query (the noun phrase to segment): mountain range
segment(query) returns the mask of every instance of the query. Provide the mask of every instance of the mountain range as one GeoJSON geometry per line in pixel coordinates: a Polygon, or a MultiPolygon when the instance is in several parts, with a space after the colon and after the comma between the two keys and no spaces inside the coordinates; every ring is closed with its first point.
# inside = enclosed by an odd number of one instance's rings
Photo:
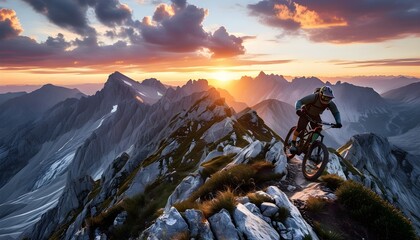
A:
{"type": "MultiPolygon", "coordinates": [[[[298,187],[295,182],[286,180],[293,175],[293,165],[288,163],[283,151],[282,138],[297,119],[293,105],[295,100],[325,83],[316,78],[296,78],[290,83],[280,76],[261,73],[255,78],[245,77],[225,90],[212,88],[205,80],[190,81],[180,87],[170,87],[153,78],[137,82],[117,72],[110,75],[102,90],[91,96],[85,96],[76,90],[59,88],[47,85],[36,91],[9,99],[0,106],[6,109],[11,103],[17,109],[25,109],[26,105],[43,102],[52,90],[60,93],[61,99],[57,98],[42,107],[33,107],[33,114],[21,119],[22,113],[9,111],[1,117],[20,120],[17,128],[4,128],[5,135],[0,142],[0,237],[6,239],[24,238],[35,239],[80,239],[123,236],[144,239],[169,239],[187,231],[199,238],[256,239],[263,236],[272,239],[299,239],[309,236],[318,240],[317,233],[285,194],[298,187]],[[268,199],[266,204],[277,212],[281,206],[291,213],[281,220],[269,214],[260,206],[244,201],[235,205],[233,210],[204,214],[191,205],[182,209],[177,203],[187,204],[192,198],[201,205],[218,194],[217,188],[207,190],[215,177],[231,171],[248,176],[238,180],[232,174],[226,181],[233,181],[234,191],[254,191],[268,199]],[[270,181],[260,176],[270,176],[277,181],[270,181]]],[[[408,117],[419,113],[414,88],[402,88],[380,95],[372,89],[344,83],[328,84],[334,90],[339,108],[343,113],[344,128],[326,133],[333,146],[346,145],[331,155],[329,171],[363,184],[403,211],[413,222],[416,229],[420,229],[418,209],[419,175],[418,157],[401,142],[406,135],[414,137],[419,128],[415,120],[408,121],[408,117]],[[359,134],[364,131],[375,132],[368,134],[359,134]],[[413,97],[405,98],[409,92],[413,97]]],[[[416,145],[420,141],[410,138],[416,145]]]]}

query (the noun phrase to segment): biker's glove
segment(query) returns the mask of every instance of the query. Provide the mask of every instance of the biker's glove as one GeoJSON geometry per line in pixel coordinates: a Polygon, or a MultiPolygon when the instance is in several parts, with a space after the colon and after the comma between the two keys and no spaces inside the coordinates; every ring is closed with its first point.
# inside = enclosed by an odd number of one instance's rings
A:
{"type": "Polygon", "coordinates": [[[304,112],[304,110],[300,109],[299,108],[296,112],[296,113],[298,116],[302,116],[304,112]]]}

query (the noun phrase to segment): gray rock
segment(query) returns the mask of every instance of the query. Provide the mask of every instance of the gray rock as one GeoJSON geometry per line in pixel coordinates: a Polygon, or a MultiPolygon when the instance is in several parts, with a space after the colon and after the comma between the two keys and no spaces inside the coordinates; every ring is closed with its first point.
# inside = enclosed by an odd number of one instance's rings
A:
{"type": "Polygon", "coordinates": [[[262,203],[260,208],[263,215],[269,217],[273,217],[277,212],[278,214],[279,209],[275,204],[267,202],[263,202],[265,203],[262,203]]]}
{"type": "Polygon", "coordinates": [[[190,238],[203,239],[209,240],[214,239],[214,236],[210,228],[210,224],[209,223],[201,211],[192,209],[189,209],[185,211],[185,216],[190,229],[190,238]]]}
{"type": "Polygon", "coordinates": [[[275,186],[269,186],[267,189],[267,193],[271,195],[275,200],[277,207],[283,207],[289,209],[290,213],[290,217],[285,220],[284,224],[290,231],[294,239],[303,239],[303,237],[309,234],[313,240],[318,240],[317,236],[310,225],[305,221],[297,208],[292,204],[284,193],[275,186]]]}
{"type": "Polygon", "coordinates": [[[89,232],[87,228],[83,228],[79,230],[71,237],[71,240],[90,240],[89,233],[89,232]]]}
{"type": "Polygon", "coordinates": [[[204,180],[202,179],[200,174],[196,174],[194,175],[190,175],[184,178],[182,182],[178,185],[174,191],[170,196],[165,207],[165,211],[168,211],[174,203],[184,200],[191,196],[191,194],[199,188],[204,182],[204,180]]]}
{"type": "Polygon", "coordinates": [[[244,204],[251,202],[250,201],[248,197],[246,196],[242,197],[238,197],[237,200],[236,198],[237,202],[244,204]]]}
{"type": "Polygon", "coordinates": [[[239,231],[244,235],[246,239],[251,240],[270,239],[277,240],[281,238],[275,229],[274,229],[266,222],[252,213],[242,204],[238,204],[235,210],[233,215],[235,223],[239,231]]]}
{"type": "Polygon", "coordinates": [[[140,239],[148,239],[152,240],[157,239],[170,239],[180,233],[189,231],[188,225],[177,210],[173,207],[166,213],[165,213],[158,218],[154,224],[144,231],[140,237],[140,239]]]}
{"type": "Polygon", "coordinates": [[[271,224],[271,219],[268,217],[264,216],[261,212],[260,208],[258,208],[255,204],[251,203],[245,203],[244,206],[251,212],[255,215],[262,219],[268,223],[271,224]]]}
{"type": "Polygon", "coordinates": [[[128,214],[126,211],[124,211],[117,215],[118,216],[114,219],[113,226],[118,226],[123,225],[127,218],[128,214]]]}
{"type": "Polygon", "coordinates": [[[220,212],[215,214],[208,219],[210,223],[211,227],[212,230],[217,240],[218,239],[240,240],[239,235],[239,234],[235,227],[235,226],[232,222],[230,215],[228,211],[224,209],[223,208],[220,212]]]}
{"type": "Polygon", "coordinates": [[[76,219],[68,228],[65,235],[65,239],[68,240],[72,239],[78,229],[80,229],[87,215],[87,209],[91,208],[89,207],[91,206],[86,206],[81,213],[81,214],[78,215],[76,219]]]}

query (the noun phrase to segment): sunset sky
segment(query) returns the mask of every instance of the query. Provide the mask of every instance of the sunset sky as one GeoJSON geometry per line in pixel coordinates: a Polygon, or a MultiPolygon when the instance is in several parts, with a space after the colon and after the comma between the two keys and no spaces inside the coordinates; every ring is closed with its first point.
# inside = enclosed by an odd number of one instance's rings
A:
{"type": "Polygon", "coordinates": [[[110,73],[119,71],[137,80],[153,77],[166,82],[203,78],[224,80],[237,79],[244,75],[255,76],[261,71],[289,76],[313,76],[322,77],[373,75],[402,75],[420,77],[420,0],[262,0],[258,1],[242,0],[174,0],[170,1],[148,0],[0,0],[0,85],[13,84],[71,84],[104,82],[110,73]]]}

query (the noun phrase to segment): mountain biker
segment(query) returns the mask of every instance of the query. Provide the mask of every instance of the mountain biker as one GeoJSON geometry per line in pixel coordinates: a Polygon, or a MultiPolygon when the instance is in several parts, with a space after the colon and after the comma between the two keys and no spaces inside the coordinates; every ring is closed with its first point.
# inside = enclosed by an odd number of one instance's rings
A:
{"type": "MultiPolygon", "coordinates": [[[[296,113],[299,117],[297,127],[293,134],[290,151],[293,155],[297,152],[296,141],[299,134],[302,130],[304,130],[309,122],[309,119],[305,116],[307,115],[315,121],[317,122],[321,122],[320,114],[322,114],[324,110],[328,108],[334,116],[336,123],[333,127],[336,128],[341,128],[342,126],[340,114],[336,105],[332,100],[334,97],[332,89],[328,86],[323,86],[315,91],[314,93],[304,97],[297,101],[295,105],[296,113]]],[[[310,122],[312,128],[318,127],[317,124],[310,122]]]]}

